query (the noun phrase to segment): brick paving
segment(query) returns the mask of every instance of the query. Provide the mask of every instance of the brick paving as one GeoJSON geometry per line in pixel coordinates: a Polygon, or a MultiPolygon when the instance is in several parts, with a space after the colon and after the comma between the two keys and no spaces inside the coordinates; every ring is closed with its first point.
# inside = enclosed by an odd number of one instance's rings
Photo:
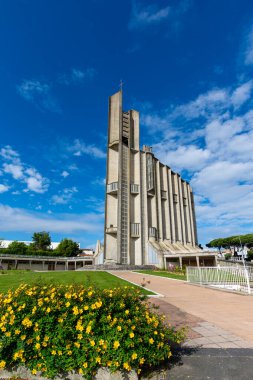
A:
{"type": "Polygon", "coordinates": [[[233,348],[237,348],[253,349],[253,298],[249,296],[234,294],[191,285],[183,281],[179,281],[161,277],[145,275],[127,271],[110,272],[111,273],[131,282],[135,283],[139,285],[143,282],[143,276],[148,281],[147,288],[160,294],[163,298],[151,298],[149,301],[159,307],[159,312],[165,315],[168,323],[178,328],[185,326],[188,328],[187,340],[184,344],[185,347],[198,347],[210,349],[215,348],[224,349],[233,348]]]}

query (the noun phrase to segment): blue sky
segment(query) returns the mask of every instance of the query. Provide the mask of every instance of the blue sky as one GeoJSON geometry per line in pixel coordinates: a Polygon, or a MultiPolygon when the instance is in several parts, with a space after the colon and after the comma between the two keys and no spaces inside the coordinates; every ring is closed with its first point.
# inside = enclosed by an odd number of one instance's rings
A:
{"type": "Polygon", "coordinates": [[[252,232],[253,200],[253,114],[252,101],[253,79],[253,3],[249,0],[213,0],[141,1],[65,0],[13,0],[0,3],[0,132],[0,238],[29,240],[34,231],[49,230],[54,241],[68,237],[80,242],[83,247],[93,246],[97,239],[103,239],[104,187],[108,96],[117,91],[121,78],[124,83],[124,109],[134,108],[141,112],[141,143],[151,144],[157,157],[190,181],[195,193],[199,240],[203,244],[216,237],[252,232]]]}

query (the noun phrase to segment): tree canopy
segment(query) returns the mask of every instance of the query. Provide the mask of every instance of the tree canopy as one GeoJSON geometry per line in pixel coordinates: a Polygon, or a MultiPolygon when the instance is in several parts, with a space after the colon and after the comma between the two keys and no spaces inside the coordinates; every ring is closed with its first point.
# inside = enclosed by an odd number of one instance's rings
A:
{"type": "Polygon", "coordinates": [[[45,250],[45,251],[50,249],[51,242],[51,238],[49,233],[44,231],[40,232],[34,232],[34,233],[32,237],[33,243],[29,246],[37,250],[45,250]]]}
{"type": "Polygon", "coordinates": [[[79,246],[77,243],[70,239],[69,239],[66,238],[61,241],[56,250],[58,255],[60,256],[64,256],[68,257],[73,256],[77,256],[77,255],[80,251],[79,246]]]}
{"type": "Polygon", "coordinates": [[[23,242],[14,241],[8,246],[8,250],[10,254],[22,255],[26,255],[27,254],[28,246],[23,242]]]}
{"type": "Polygon", "coordinates": [[[207,247],[214,248],[225,248],[233,246],[238,247],[242,245],[246,245],[250,247],[253,247],[253,234],[245,234],[247,235],[242,235],[232,236],[224,238],[218,238],[213,240],[206,244],[207,247]]]}

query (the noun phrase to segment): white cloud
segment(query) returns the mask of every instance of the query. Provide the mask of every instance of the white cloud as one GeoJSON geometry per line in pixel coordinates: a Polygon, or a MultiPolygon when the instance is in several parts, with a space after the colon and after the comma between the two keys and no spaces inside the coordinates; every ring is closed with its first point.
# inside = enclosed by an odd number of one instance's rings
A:
{"type": "Polygon", "coordinates": [[[251,101],[252,81],[248,81],[226,88],[216,88],[199,95],[191,101],[184,104],[170,106],[160,112],[152,113],[152,109],[147,110],[143,119],[149,131],[152,130],[161,136],[161,142],[153,145],[154,154],[164,163],[179,172],[186,171],[186,179],[190,180],[195,194],[197,220],[199,227],[200,238],[204,244],[214,238],[231,234],[246,233],[252,231],[253,197],[253,113],[251,109],[251,101]]]}
{"type": "Polygon", "coordinates": [[[33,101],[37,95],[46,95],[48,94],[50,89],[49,85],[45,83],[41,83],[40,81],[36,80],[25,80],[20,84],[22,85],[17,86],[18,93],[24,98],[29,101],[33,101]]]}
{"type": "Polygon", "coordinates": [[[3,193],[9,190],[9,186],[2,184],[0,184],[0,193],[3,193]]]}
{"type": "Polygon", "coordinates": [[[69,176],[71,174],[65,170],[61,173],[61,176],[65,178],[69,176]]]}
{"type": "Polygon", "coordinates": [[[244,57],[244,61],[245,65],[252,65],[253,63],[253,26],[249,31],[246,37],[245,46],[244,57]]]}
{"type": "Polygon", "coordinates": [[[231,97],[232,104],[237,108],[241,106],[243,104],[248,100],[250,99],[252,88],[252,82],[251,80],[247,82],[236,88],[231,97]]]}
{"type": "Polygon", "coordinates": [[[83,70],[75,68],[72,68],[70,73],[68,74],[66,74],[60,75],[59,80],[60,83],[65,85],[80,84],[84,83],[93,79],[96,74],[96,70],[94,68],[90,67],[90,68],[83,69],[83,70]]]}
{"type": "Polygon", "coordinates": [[[72,145],[69,145],[67,149],[71,152],[76,156],[81,156],[82,154],[86,154],[91,156],[95,158],[105,158],[106,156],[105,152],[103,151],[99,148],[93,145],[89,145],[78,139],[76,139],[72,145]]]}
{"type": "Polygon", "coordinates": [[[44,230],[53,233],[61,233],[61,234],[82,232],[83,233],[102,233],[103,229],[103,215],[93,213],[83,214],[59,214],[49,215],[45,213],[30,212],[21,208],[13,208],[9,206],[0,204],[0,230],[3,232],[27,232],[32,234],[35,231],[40,231],[44,230]]]}
{"type": "Polygon", "coordinates": [[[158,25],[162,23],[166,26],[167,29],[170,28],[170,31],[178,31],[182,24],[182,16],[189,8],[192,2],[191,0],[178,0],[175,5],[169,6],[171,5],[162,6],[164,7],[159,6],[159,2],[153,2],[153,4],[146,4],[145,1],[137,0],[132,0],[132,7],[130,19],[128,25],[129,30],[143,29],[153,25],[158,25]]]}
{"type": "Polygon", "coordinates": [[[27,192],[30,191],[38,193],[43,193],[47,191],[49,184],[49,179],[45,178],[34,168],[29,166],[21,161],[20,155],[9,146],[3,147],[0,152],[0,156],[3,158],[3,162],[2,171],[6,174],[10,174],[13,178],[21,183],[25,183],[27,187],[23,191],[27,192]]]}
{"type": "Polygon", "coordinates": [[[4,164],[3,167],[3,172],[7,173],[12,175],[14,179],[19,179],[23,178],[24,174],[23,173],[23,169],[22,165],[9,164],[4,164]]]}
{"type": "Polygon", "coordinates": [[[94,185],[105,186],[106,180],[105,178],[96,177],[91,183],[94,185]]]}
{"type": "Polygon", "coordinates": [[[133,29],[145,26],[152,24],[158,23],[168,18],[170,12],[170,8],[169,6],[162,8],[158,9],[157,5],[142,6],[141,4],[136,2],[137,1],[133,1],[132,6],[132,13],[131,18],[129,24],[129,29],[133,29]]]}
{"type": "Polygon", "coordinates": [[[61,110],[56,99],[52,96],[51,91],[51,86],[38,80],[24,80],[21,84],[17,86],[17,93],[21,96],[27,101],[32,103],[41,109],[59,113],[61,110]]]}
{"type": "Polygon", "coordinates": [[[66,188],[59,192],[59,193],[52,196],[52,203],[55,204],[66,204],[73,200],[73,195],[78,192],[77,188],[75,187],[71,187],[73,188],[66,188]]]}
{"type": "Polygon", "coordinates": [[[161,161],[161,162],[169,166],[174,170],[182,170],[182,168],[189,171],[195,171],[200,169],[206,165],[206,163],[210,157],[210,152],[206,149],[199,148],[193,145],[185,146],[178,146],[175,150],[170,148],[172,147],[167,144],[160,143],[153,146],[157,156],[161,161]]]}
{"type": "Polygon", "coordinates": [[[9,161],[9,160],[16,163],[20,161],[19,158],[19,153],[14,150],[13,150],[11,146],[8,145],[0,149],[0,156],[4,159],[9,161]]]}

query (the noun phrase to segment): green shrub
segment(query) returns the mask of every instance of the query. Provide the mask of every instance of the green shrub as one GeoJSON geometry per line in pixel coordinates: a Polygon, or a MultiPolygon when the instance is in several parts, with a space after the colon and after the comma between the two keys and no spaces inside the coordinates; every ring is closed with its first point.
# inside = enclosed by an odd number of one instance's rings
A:
{"type": "Polygon", "coordinates": [[[253,260],[253,249],[250,249],[247,254],[247,261],[249,261],[253,260]]]}
{"type": "Polygon", "coordinates": [[[146,366],[154,366],[162,363],[171,356],[171,346],[173,342],[180,343],[183,338],[182,330],[177,332],[171,327],[165,327],[162,318],[155,313],[150,311],[144,301],[145,297],[135,289],[128,287],[109,290],[99,290],[92,287],[86,288],[81,285],[52,285],[21,285],[16,291],[8,291],[7,295],[0,294],[0,368],[24,365],[30,369],[33,374],[40,374],[52,378],[58,373],[74,370],[90,379],[100,366],[109,367],[112,372],[120,369],[128,371],[135,369],[139,374],[146,366]]]}
{"type": "Polygon", "coordinates": [[[225,257],[225,260],[230,260],[232,256],[232,254],[228,253],[226,253],[224,257],[225,257]]]}

